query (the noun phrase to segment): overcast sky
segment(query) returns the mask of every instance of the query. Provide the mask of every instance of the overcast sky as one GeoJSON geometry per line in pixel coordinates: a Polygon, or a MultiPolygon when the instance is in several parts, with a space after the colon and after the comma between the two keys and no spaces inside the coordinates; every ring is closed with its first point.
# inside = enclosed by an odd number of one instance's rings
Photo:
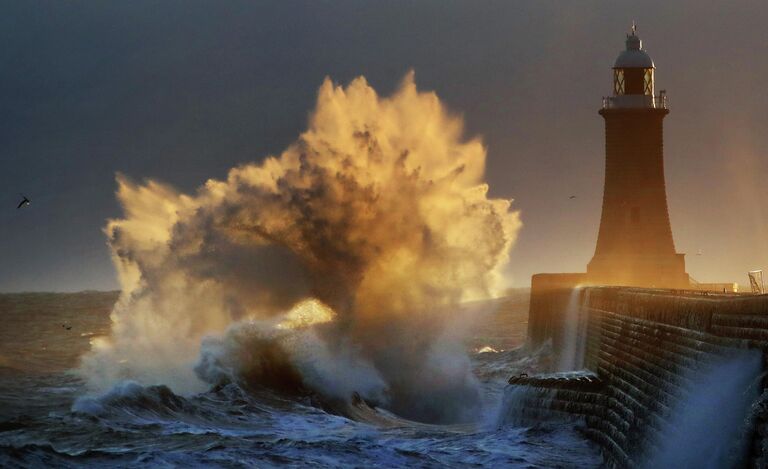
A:
{"type": "Polygon", "coordinates": [[[4,2],[0,23],[0,291],[111,289],[117,287],[102,229],[107,218],[121,215],[114,196],[114,174],[119,171],[137,180],[153,177],[190,192],[210,177],[223,178],[230,167],[282,151],[304,129],[319,86],[326,75],[341,84],[363,74],[382,95],[391,92],[410,68],[415,70],[418,87],[436,92],[452,111],[464,115],[468,136],[481,135],[489,150],[487,176],[493,196],[514,198],[525,226],[511,255],[510,285],[527,286],[534,272],[583,272],[594,251],[601,206],[604,155],[602,119],[597,113],[602,97],[611,92],[611,68],[633,19],[657,70],[657,89],[667,89],[671,111],[665,122],[666,177],[672,227],[678,252],[686,252],[688,272],[699,281],[746,281],[746,270],[768,267],[768,209],[765,204],[768,163],[768,1],[707,2],[700,0],[644,2],[627,1],[386,1],[231,2],[225,1],[53,1],[4,2]],[[15,210],[22,192],[34,202],[26,210],[15,210]]]}

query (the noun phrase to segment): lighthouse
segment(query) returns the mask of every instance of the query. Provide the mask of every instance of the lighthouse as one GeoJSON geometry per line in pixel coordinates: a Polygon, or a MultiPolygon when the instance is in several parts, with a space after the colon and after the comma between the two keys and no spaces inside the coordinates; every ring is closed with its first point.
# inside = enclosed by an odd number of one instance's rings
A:
{"type": "Polygon", "coordinates": [[[605,121],[605,176],[601,218],[595,253],[587,267],[587,282],[591,284],[671,288],[688,288],[689,278],[685,271],[684,255],[675,252],[666,198],[663,147],[663,121],[669,112],[665,91],[655,93],[655,64],[645,50],[633,24],[631,33],[626,37],[626,49],[620,53],[613,66],[613,95],[604,98],[599,113],[605,121]]]}
{"type": "Polygon", "coordinates": [[[595,251],[585,273],[539,273],[532,276],[529,312],[528,337],[531,344],[538,346],[552,340],[556,350],[565,350],[568,311],[578,311],[572,305],[579,301],[580,287],[601,285],[677,289],[690,289],[690,279],[685,270],[684,255],[675,251],[666,197],[663,146],[663,120],[669,113],[665,91],[656,92],[654,62],[644,49],[634,26],[626,39],[626,47],[614,62],[612,95],[604,98],[599,112],[605,124],[605,175],[601,218],[595,251]]]}

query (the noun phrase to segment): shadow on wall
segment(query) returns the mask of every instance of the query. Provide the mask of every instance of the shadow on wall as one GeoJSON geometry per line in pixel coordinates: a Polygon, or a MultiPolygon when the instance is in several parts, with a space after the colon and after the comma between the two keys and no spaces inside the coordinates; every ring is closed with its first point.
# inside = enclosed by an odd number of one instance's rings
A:
{"type": "Polygon", "coordinates": [[[691,384],[685,389],[687,397],[683,399],[671,411],[667,426],[660,432],[658,450],[653,452],[642,467],[648,468],[681,468],[712,469],[737,466],[747,449],[748,439],[743,437],[750,407],[758,399],[762,369],[762,356],[758,350],[740,350],[736,355],[714,362],[691,378],[691,384]]]}

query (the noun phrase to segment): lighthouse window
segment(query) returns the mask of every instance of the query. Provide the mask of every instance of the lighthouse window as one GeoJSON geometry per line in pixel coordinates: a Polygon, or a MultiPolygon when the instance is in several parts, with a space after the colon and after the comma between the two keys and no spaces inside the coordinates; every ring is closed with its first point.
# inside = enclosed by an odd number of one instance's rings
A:
{"type": "Polygon", "coordinates": [[[645,69],[639,68],[627,68],[623,70],[624,80],[624,86],[625,94],[632,95],[643,95],[645,86],[644,81],[645,69]]]}
{"type": "Polygon", "coordinates": [[[624,94],[624,73],[622,69],[614,70],[614,95],[620,95],[624,94]]]}
{"type": "Polygon", "coordinates": [[[644,78],[644,94],[651,96],[654,94],[654,74],[652,68],[647,68],[649,69],[645,69],[644,78]]]}

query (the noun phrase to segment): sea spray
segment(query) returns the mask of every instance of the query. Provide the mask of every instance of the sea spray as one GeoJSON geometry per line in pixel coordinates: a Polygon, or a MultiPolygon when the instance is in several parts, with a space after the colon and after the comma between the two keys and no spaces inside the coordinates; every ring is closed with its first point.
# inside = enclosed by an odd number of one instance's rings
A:
{"type": "Polygon", "coordinates": [[[564,313],[565,318],[562,334],[562,348],[559,353],[557,371],[574,371],[583,369],[586,344],[587,321],[585,316],[582,312],[582,305],[588,297],[590,291],[579,288],[574,288],[571,293],[568,304],[564,313]]]}
{"type": "Polygon", "coordinates": [[[666,428],[662,429],[658,439],[658,448],[649,456],[643,467],[649,468],[678,468],[715,469],[738,466],[747,440],[742,437],[743,426],[748,417],[750,407],[759,395],[759,377],[762,371],[762,354],[757,350],[744,350],[725,358],[716,360],[705,367],[703,372],[694,377],[685,391],[686,397],[671,411],[666,428]]]}
{"type": "Polygon", "coordinates": [[[247,350],[226,348],[240,358],[230,363],[247,363],[253,373],[237,373],[270,382],[261,371],[287,366],[298,372],[302,386],[318,387],[317,392],[334,393],[327,385],[349,377],[335,374],[348,366],[306,366],[290,348],[303,347],[306,337],[323,342],[325,356],[353,361],[367,383],[380,380],[391,409],[410,418],[435,422],[467,420],[467,410],[477,407],[478,393],[466,357],[455,345],[445,344],[445,316],[463,301],[492,296],[501,286],[501,274],[520,225],[518,214],[510,210],[510,200],[490,199],[483,178],[486,150],[479,139],[464,139],[462,119],[448,113],[434,93],[419,92],[410,73],[392,97],[381,97],[360,77],[345,87],[324,81],[307,130],[280,155],[232,169],[224,181],[210,180],[193,195],[182,194],[168,186],[151,180],[139,185],[118,175],[118,195],[125,217],[111,220],[105,229],[122,286],[122,296],[112,313],[112,337],[95,341],[81,368],[92,389],[105,389],[128,378],[144,385],[166,384],[179,393],[194,393],[211,385],[200,377],[200,362],[222,364],[199,356],[204,339],[207,351],[230,330],[242,328],[239,343],[247,350]],[[313,335],[298,334],[290,341],[281,339],[266,348],[261,340],[308,299],[322,303],[333,312],[331,321],[306,326],[313,335]],[[288,362],[267,363],[270,357],[288,362]]]}
{"type": "Polygon", "coordinates": [[[547,421],[552,415],[550,411],[552,401],[555,397],[557,390],[524,385],[510,385],[504,392],[497,421],[498,426],[506,425],[523,426],[529,425],[533,422],[539,423],[547,421]]]}
{"type": "Polygon", "coordinates": [[[386,404],[386,384],[371,365],[357,353],[352,345],[330,348],[310,326],[285,328],[275,327],[267,321],[250,321],[233,324],[222,337],[208,337],[203,340],[199,362],[195,367],[195,371],[201,380],[214,386],[236,381],[246,388],[255,386],[267,388],[285,395],[307,395],[314,391],[320,391],[325,398],[346,399],[356,393],[369,401],[386,404]]]}

